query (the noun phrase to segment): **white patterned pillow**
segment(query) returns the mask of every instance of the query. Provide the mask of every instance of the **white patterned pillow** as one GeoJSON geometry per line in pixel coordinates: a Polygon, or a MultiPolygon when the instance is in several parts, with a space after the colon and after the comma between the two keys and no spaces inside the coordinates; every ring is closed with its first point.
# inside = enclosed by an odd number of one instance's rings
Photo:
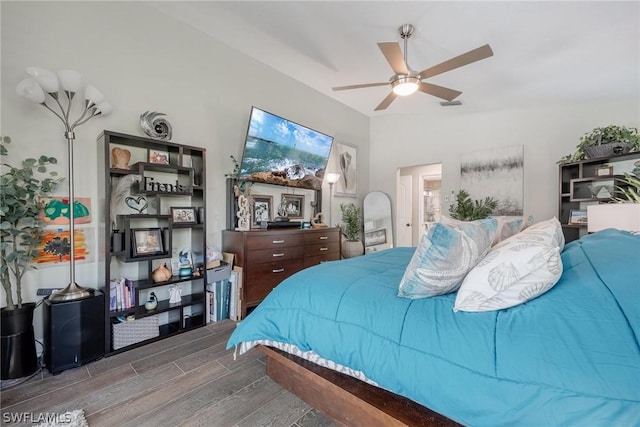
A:
{"type": "Polygon", "coordinates": [[[553,287],[562,274],[562,265],[560,254],[564,246],[564,238],[559,221],[555,218],[534,224],[523,231],[497,244],[467,275],[458,292],[453,311],[491,311],[511,307],[538,297],[553,287]]]}
{"type": "Polygon", "coordinates": [[[422,238],[419,245],[410,262],[400,283],[398,296],[409,298],[419,298],[445,294],[457,290],[468,271],[488,252],[495,233],[497,222],[494,218],[470,222],[456,221],[456,226],[451,226],[440,223],[436,223],[422,238]]]}

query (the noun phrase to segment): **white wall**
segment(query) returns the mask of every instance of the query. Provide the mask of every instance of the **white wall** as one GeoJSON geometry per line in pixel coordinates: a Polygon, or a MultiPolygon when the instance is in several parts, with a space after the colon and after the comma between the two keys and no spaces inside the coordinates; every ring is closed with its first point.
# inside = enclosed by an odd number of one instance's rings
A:
{"type": "MultiPolygon", "coordinates": [[[[442,196],[458,190],[460,176],[460,155],[465,152],[520,144],[524,146],[524,210],[526,215],[533,215],[535,220],[547,219],[557,214],[558,161],[563,155],[573,153],[581,135],[596,127],[612,124],[640,127],[640,94],[630,94],[630,98],[619,103],[547,107],[486,112],[467,112],[462,108],[448,107],[439,114],[373,117],[371,121],[370,160],[370,189],[384,191],[391,196],[395,207],[395,184],[397,168],[442,162],[443,178],[442,196]]],[[[448,203],[442,206],[442,212],[448,212],[448,203]]]]}
{"type": "MultiPolygon", "coordinates": [[[[173,127],[172,141],[207,148],[207,201],[208,241],[216,247],[220,247],[221,231],[225,226],[225,174],[232,171],[231,154],[240,160],[251,105],[257,106],[328,134],[358,147],[360,197],[368,190],[368,154],[369,118],[284,75],[245,56],[140,2],[1,2],[2,83],[1,110],[1,133],[12,137],[10,162],[44,154],[58,157],[60,175],[67,176],[66,145],[61,122],[43,108],[18,97],[15,93],[15,85],[26,76],[23,68],[34,65],[55,70],[69,68],[79,70],[88,81],[100,89],[115,108],[110,116],[93,119],[76,130],[75,159],[76,197],[92,197],[94,214],[101,208],[97,185],[97,137],[104,129],[144,136],[139,125],[139,115],[148,110],[166,113],[173,127]]],[[[25,275],[25,301],[36,301],[36,288],[65,286],[69,279],[68,267],[48,267],[25,275]]],[[[76,263],[76,275],[79,285],[102,287],[95,263],[76,263]]],[[[41,337],[39,311],[35,321],[36,335],[41,337]]],[[[339,203],[333,203],[333,217],[339,217],[339,203]]],[[[323,192],[326,209],[329,192],[327,185],[323,192]]],[[[57,193],[67,195],[66,183],[57,193]]]]}

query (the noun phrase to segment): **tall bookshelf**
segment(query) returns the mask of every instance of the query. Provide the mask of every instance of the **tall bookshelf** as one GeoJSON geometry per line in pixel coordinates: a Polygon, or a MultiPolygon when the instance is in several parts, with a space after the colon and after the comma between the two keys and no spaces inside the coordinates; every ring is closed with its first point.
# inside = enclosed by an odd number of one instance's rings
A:
{"type": "Polygon", "coordinates": [[[206,204],[206,186],[205,149],[188,145],[124,134],[106,130],[98,136],[99,156],[99,186],[102,190],[101,209],[99,244],[104,254],[104,263],[100,263],[100,277],[104,277],[105,307],[105,355],[124,351],[205,325],[206,273],[204,269],[206,252],[206,224],[204,212],[206,204]],[[163,264],[174,273],[166,280],[154,282],[152,272],[163,264]],[[170,303],[169,289],[178,285],[183,293],[179,302],[170,303]],[[114,294],[112,281],[126,279],[126,292],[114,294]],[[187,254],[192,268],[180,269],[176,261],[180,254],[187,254]],[[152,291],[159,301],[154,309],[145,309],[145,302],[149,300],[152,291]],[[117,341],[122,343],[122,333],[131,334],[126,340],[129,344],[114,348],[114,334],[119,334],[117,341]],[[137,331],[142,325],[159,324],[156,333],[148,334],[146,326],[137,331]],[[128,160],[114,159],[114,148],[128,160]],[[140,240],[149,238],[150,243],[140,240]]]}

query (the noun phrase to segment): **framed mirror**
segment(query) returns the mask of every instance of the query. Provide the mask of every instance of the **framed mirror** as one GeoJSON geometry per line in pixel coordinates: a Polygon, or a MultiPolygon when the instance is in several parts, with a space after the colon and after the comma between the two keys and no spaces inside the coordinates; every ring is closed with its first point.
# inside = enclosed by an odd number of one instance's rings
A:
{"type": "Polygon", "coordinates": [[[387,194],[379,191],[375,191],[367,194],[364,199],[363,204],[364,230],[364,244],[366,253],[378,251],[394,247],[393,224],[391,206],[391,201],[387,194]]]}

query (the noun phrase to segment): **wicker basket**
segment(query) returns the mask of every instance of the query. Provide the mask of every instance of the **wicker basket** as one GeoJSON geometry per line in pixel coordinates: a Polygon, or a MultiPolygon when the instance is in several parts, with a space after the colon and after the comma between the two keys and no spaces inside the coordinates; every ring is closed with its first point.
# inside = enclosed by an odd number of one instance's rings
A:
{"type": "Polygon", "coordinates": [[[159,336],[159,321],[158,316],[151,316],[128,322],[118,323],[112,325],[112,345],[114,350],[124,347],[149,339],[154,338],[159,336]]]}
{"type": "Polygon", "coordinates": [[[631,148],[630,144],[622,142],[609,142],[587,147],[584,149],[585,157],[589,159],[605,157],[610,157],[614,155],[625,154],[629,152],[631,148]]]}

